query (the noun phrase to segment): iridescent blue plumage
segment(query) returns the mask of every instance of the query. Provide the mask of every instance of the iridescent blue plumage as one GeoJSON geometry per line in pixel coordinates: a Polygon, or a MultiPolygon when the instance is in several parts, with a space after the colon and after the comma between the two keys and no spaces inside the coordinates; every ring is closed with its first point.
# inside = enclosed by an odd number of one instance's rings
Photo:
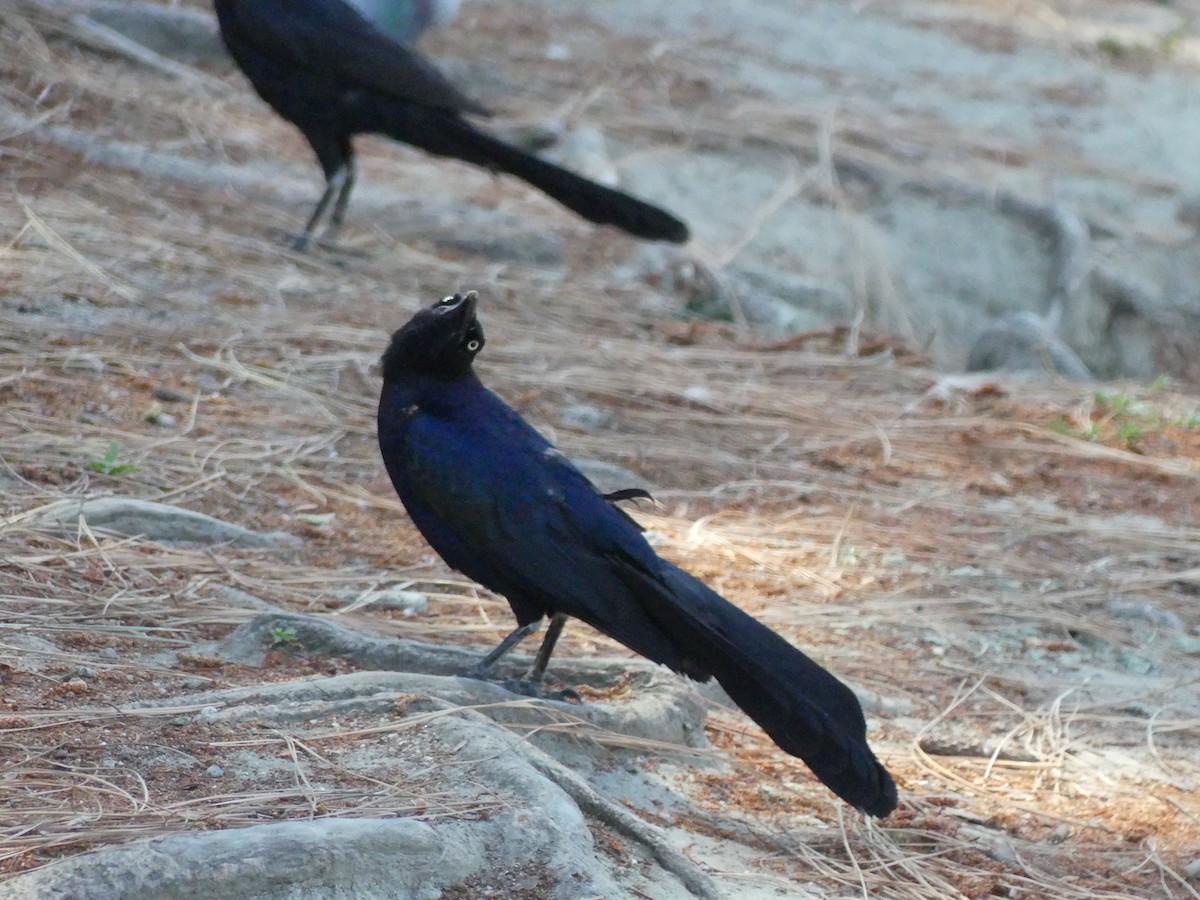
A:
{"type": "Polygon", "coordinates": [[[383,385],[378,418],[380,448],[388,473],[414,523],[447,564],[508,599],[522,627],[548,616],[574,616],[644,656],[700,681],[715,677],[732,699],[786,751],[803,759],[823,782],[849,803],[877,817],[891,813],[897,801],[895,784],[866,744],[866,725],[858,700],[845,685],[782,638],[678,567],[658,557],[635,524],[612,504],[557,450],[477,378],[470,365],[484,343],[472,295],[450,297],[421,312],[395,334],[383,361],[383,385]]]}

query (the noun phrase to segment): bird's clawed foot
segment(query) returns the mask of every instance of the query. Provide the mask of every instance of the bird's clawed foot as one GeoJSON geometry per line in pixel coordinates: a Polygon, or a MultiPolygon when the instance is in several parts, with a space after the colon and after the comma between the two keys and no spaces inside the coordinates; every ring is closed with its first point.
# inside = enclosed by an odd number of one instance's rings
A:
{"type": "Polygon", "coordinates": [[[583,703],[581,697],[573,690],[549,691],[541,685],[554,647],[566,621],[566,614],[556,613],[551,617],[549,626],[533,665],[522,679],[489,679],[489,674],[498,662],[525,638],[540,629],[541,619],[530,622],[515,629],[477,665],[466,673],[465,677],[492,682],[523,696],[567,702],[583,703]]]}
{"type": "Polygon", "coordinates": [[[480,664],[464,674],[464,677],[495,684],[513,693],[538,699],[577,703],[583,702],[579,694],[573,689],[552,690],[545,687],[538,673],[530,672],[524,679],[493,679],[489,674],[491,667],[480,664]]]}
{"type": "Polygon", "coordinates": [[[296,234],[285,232],[280,232],[282,242],[286,243],[289,249],[297,253],[306,254],[315,249],[335,257],[334,264],[341,264],[342,260],[336,257],[352,259],[365,259],[370,258],[371,254],[364,250],[353,248],[337,243],[327,235],[315,236],[306,233],[296,234]]]}
{"type": "Polygon", "coordinates": [[[541,682],[523,679],[510,679],[492,682],[513,693],[537,699],[558,701],[568,703],[582,704],[582,698],[574,689],[566,688],[559,690],[552,690],[545,687],[541,682]]]}

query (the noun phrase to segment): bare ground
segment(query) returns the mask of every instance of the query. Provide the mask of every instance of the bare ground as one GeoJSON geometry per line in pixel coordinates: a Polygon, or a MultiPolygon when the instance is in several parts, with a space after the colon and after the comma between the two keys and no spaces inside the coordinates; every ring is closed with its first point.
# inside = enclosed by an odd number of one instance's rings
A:
{"type": "MultiPolygon", "coordinates": [[[[900,344],[849,328],[774,343],[733,326],[687,321],[653,283],[614,277],[639,251],[629,240],[584,226],[519,186],[370,141],[360,190],[342,253],[290,254],[278,237],[301,222],[317,186],[306,148],[223,68],[180,81],[80,47],[29,13],[0,19],[6,128],[0,146],[8,202],[0,208],[0,487],[3,491],[0,653],[0,870],[9,875],[140,838],[334,816],[470,821],[511,802],[446,784],[452,752],[405,701],[322,719],[320,725],[200,717],[208,691],[353,674],[355,661],[308,651],[284,629],[262,667],[229,662],[212,648],[268,605],[379,635],[482,649],[511,624],[505,603],[467,584],[434,560],[393,497],[373,444],[374,362],[389,333],[420,304],[464,286],[481,290],[489,339],[483,377],[572,454],[620,463],[655,485],[661,508],[637,513],[669,555],[851,681],[867,700],[872,741],[902,786],[902,810],[876,824],[852,814],[736,713],[714,706],[706,723],[714,754],[624,741],[637,769],[681,796],[679,809],[634,809],[727,891],[918,897],[1193,897],[1185,868],[1200,856],[1198,645],[1200,395],[1174,382],[1089,386],[946,380],[900,344]],[[37,522],[38,511],[64,498],[108,494],[168,502],[264,532],[289,531],[303,543],[270,551],[177,547],[76,529],[66,536],[37,522]],[[94,162],[46,127],[205,164],[211,182],[94,162]],[[430,598],[424,614],[346,608],[349,599],[382,582],[400,582],[430,598]],[[380,768],[380,734],[397,734],[396,760],[428,759],[424,768],[380,768]],[[584,430],[563,414],[584,403],[608,413],[608,425],[584,430]],[[115,440],[122,474],[94,470],[115,440]],[[396,234],[410,220],[433,234],[396,234]],[[245,748],[267,762],[254,774],[245,748]]],[[[541,78],[527,115],[550,96],[582,96],[591,84],[619,85],[630,108],[652,111],[693,89],[646,42],[571,20],[605,48],[604,58],[574,67],[515,55],[541,78]]],[[[484,58],[539,28],[487,6],[438,47],[484,58]]],[[[532,870],[461,883],[461,896],[539,896],[548,874],[532,870]]],[[[613,869],[647,867],[625,832],[592,814],[588,826],[613,869]]],[[[561,652],[565,659],[623,656],[622,648],[579,625],[568,629],[561,652]]],[[[625,142],[677,153],[671,116],[653,137],[604,118],[603,104],[588,113],[625,142]]],[[[628,691],[617,684],[592,697],[619,706],[628,691]]]]}

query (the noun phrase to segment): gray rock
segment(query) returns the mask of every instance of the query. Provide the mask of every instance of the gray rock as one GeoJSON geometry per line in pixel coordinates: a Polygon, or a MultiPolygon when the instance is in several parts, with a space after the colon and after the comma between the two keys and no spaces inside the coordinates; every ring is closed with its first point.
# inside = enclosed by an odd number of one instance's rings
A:
{"type": "Polygon", "coordinates": [[[297,900],[301,898],[407,898],[433,900],[441,894],[437,885],[464,878],[483,863],[482,853],[451,852],[428,824],[406,819],[352,820],[330,818],[313,821],[263,825],[197,834],[183,834],[96,851],[53,864],[6,882],[5,900],[84,897],[94,900],[180,900],[187,897],[203,897],[209,900],[297,900]]]}
{"type": "Polygon", "coordinates": [[[166,7],[158,3],[128,1],[124,2],[103,2],[85,5],[87,17],[115,31],[162,56],[184,63],[231,63],[217,32],[214,17],[200,11],[178,6],[166,7]]]}
{"type": "MultiPolygon", "coordinates": [[[[541,229],[507,228],[497,220],[500,214],[492,214],[490,224],[481,228],[458,227],[430,232],[422,236],[438,246],[487,259],[508,262],[519,261],[527,264],[545,268],[565,266],[566,244],[560,236],[541,229]]],[[[474,219],[484,218],[482,211],[474,219]]]]}
{"type": "MultiPolygon", "coordinates": [[[[303,898],[415,898],[503,896],[521,884],[520,895],[562,900],[584,896],[721,897],[709,876],[672,846],[673,838],[588,783],[586,772],[611,768],[612,752],[585,739],[588,726],[572,721],[569,735],[554,735],[553,725],[586,714],[588,705],[497,701],[495,684],[399,673],[363,672],[349,675],[230,689],[192,696],[188,702],[210,697],[237,720],[284,724],[299,734],[327,732],[354,700],[371,704],[396,727],[379,741],[366,741],[339,756],[339,765],[391,781],[403,773],[398,792],[381,792],[379,802],[394,800],[396,817],[351,820],[332,818],[175,835],[82,854],[10,880],[5,886],[5,900],[50,897],[87,897],[91,900],[178,900],[191,897],[246,900],[299,900],[303,898]],[[427,823],[407,819],[409,791],[448,812],[427,823]],[[603,833],[617,833],[629,858],[617,863],[594,845],[595,822],[603,833]],[[545,745],[572,755],[569,764],[542,751],[545,745]]],[[[295,760],[253,747],[231,748],[225,766],[209,766],[209,777],[236,764],[239,774],[261,778],[294,777],[295,760]]],[[[314,780],[311,789],[318,800],[327,788],[314,780]]],[[[611,734],[609,721],[595,735],[611,734]]]]}
{"type": "MultiPolygon", "coordinates": [[[[486,713],[500,722],[539,722],[541,714],[522,705],[505,706],[515,696],[501,684],[459,677],[478,663],[483,651],[432,645],[410,640],[384,639],[356,632],[314,616],[280,613],[260,616],[236,629],[212,649],[212,655],[245,665],[262,666],[280,628],[295,635],[291,647],[305,655],[338,657],[365,671],[311,681],[199,693],[188,702],[214,706],[210,721],[267,720],[280,715],[279,725],[323,716],[388,712],[399,695],[433,696],[462,707],[495,704],[486,713]],[[268,699],[279,711],[265,712],[260,705],[268,699]]],[[[549,703],[593,725],[625,734],[690,746],[705,746],[703,731],[705,711],[692,686],[660,667],[642,660],[581,660],[554,658],[548,676],[567,685],[614,686],[628,679],[635,686],[628,701],[583,704],[549,703]]],[[[530,657],[513,653],[498,664],[496,678],[520,677],[534,661],[530,657]]]]}
{"type": "Polygon", "coordinates": [[[851,318],[855,311],[847,293],[837,285],[824,283],[803,275],[764,267],[744,266],[725,269],[702,264],[672,248],[639,247],[637,260],[617,272],[627,280],[641,280],[656,285],[662,292],[682,297],[688,311],[708,319],[746,322],[776,337],[822,328],[851,318]]]}
{"type": "Polygon", "coordinates": [[[986,327],[970,349],[967,362],[967,371],[990,371],[1039,376],[1054,375],[1080,381],[1093,381],[1094,376],[1074,351],[1055,335],[1046,322],[1034,313],[1022,311],[998,319],[986,327]]]}
{"type": "Polygon", "coordinates": [[[64,653],[56,644],[40,636],[16,630],[10,631],[6,630],[0,651],[0,662],[10,666],[17,672],[33,673],[40,672],[56,663],[56,659],[64,653]]]}
{"type": "Polygon", "coordinates": [[[768,332],[781,335],[828,327],[830,323],[844,321],[853,315],[852,305],[846,292],[838,286],[824,283],[795,273],[761,267],[741,267],[730,271],[730,281],[742,313],[748,322],[765,328],[768,332]]]}
{"type": "Polygon", "coordinates": [[[283,532],[261,533],[230,524],[197,512],[163,504],[128,498],[111,497],[80,501],[65,501],[47,511],[40,520],[40,524],[73,529],[80,518],[84,519],[90,528],[167,543],[202,545],[227,544],[238,547],[269,547],[300,543],[299,538],[283,532]]]}

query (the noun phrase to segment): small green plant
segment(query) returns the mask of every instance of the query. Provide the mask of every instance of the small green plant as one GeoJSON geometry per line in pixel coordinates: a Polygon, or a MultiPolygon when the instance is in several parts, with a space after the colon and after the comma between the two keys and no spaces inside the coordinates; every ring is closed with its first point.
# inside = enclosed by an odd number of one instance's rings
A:
{"type": "Polygon", "coordinates": [[[294,626],[288,625],[286,626],[277,626],[271,629],[272,647],[289,646],[297,644],[299,640],[297,632],[294,626]]]}
{"type": "Polygon", "coordinates": [[[1128,421],[1124,421],[1117,424],[1116,431],[1116,435],[1119,440],[1125,443],[1130,443],[1136,441],[1142,437],[1144,433],[1144,429],[1135,422],[1128,421]]]}
{"type": "Polygon", "coordinates": [[[1097,391],[1094,396],[1095,403],[1099,406],[1105,407],[1114,415],[1118,415],[1122,413],[1128,412],[1133,404],[1133,399],[1130,395],[1121,393],[1109,395],[1104,394],[1102,391],[1097,391]]]}
{"type": "Polygon", "coordinates": [[[116,477],[139,472],[141,467],[130,463],[117,463],[120,450],[120,444],[113,440],[108,446],[105,456],[101,459],[91,461],[89,465],[92,470],[99,473],[116,477]]]}
{"type": "Polygon", "coordinates": [[[1152,383],[1151,388],[1154,392],[1162,392],[1168,389],[1171,384],[1171,380],[1169,376],[1165,374],[1161,374],[1156,377],[1152,383]]]}
{"type": "Polygon", "coordinates": [[[1183,429],[1193,430],[1200,427],[1200,415],[1193,415],[1185,417],[1180,420],[1179,424],[1183,429]]]}

